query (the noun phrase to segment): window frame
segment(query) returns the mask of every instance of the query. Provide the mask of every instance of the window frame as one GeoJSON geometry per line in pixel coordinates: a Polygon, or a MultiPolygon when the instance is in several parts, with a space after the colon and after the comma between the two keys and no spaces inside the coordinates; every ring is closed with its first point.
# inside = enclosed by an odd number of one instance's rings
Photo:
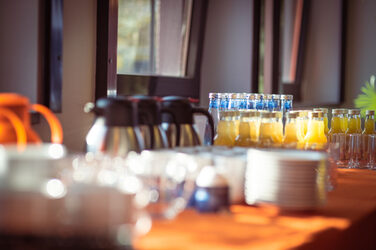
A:
{"type": "MultiPolygon", "coordinates": [[[[265,43],[265,50],[269,50],[273,52],[267,58],[265,55],[264,66],[264,78],[266,73],[270,74],[270,80],[264,82],[265,93],[278,92],[284,94],[290,94],[294,95],[294,101],[296,101],[298,105],[307,106],[314,105],[311,103],[305,103],[302,97],[301,89],[302,89],[303,68],[308,28],[308,22],[311,0],[303,0],[302,11],[302,16],[300,28],[300,33],[296,61],[295,81],[291,82],[283,82],[280,76],[281,66],[280,45],[280,41],[279,41],[281,33],[280,27],[281,7],[279,0],[266,0],[265,5],[269,5],[265,7],[265,20],[268,20],[268,24],[265,25],[265,32],[270,34],[268,38],[265,37],[265,40],[269,39],[270,43],[269,48],[265,43]]],[[[339,86],[340,98],[338,102],[330,104],[320,103],[314,103],[320,105],[334,107],[341,105],[345,100],[345,74],[346,52],[346,32],[348,0],[341,0],[341,9],[339,10],[341,15],[341,27],[339,32],[340,40],[338,45],[340,52],[340,69],[338,73],[340,82],[339,86]]]]}
{"type": "Polygon", "coordinates": [[[192,14],[188,47],[186,70],[186,77],[174,77],[166,76],[144,75],[117,74],[117,39],[118,17],[118,0],[97,0],[97,47],[96,70],[95,97],[97,99],[104,96],[117,94],[118,85],[128,85],[137,84],[139,79],[147,83],[148,87],[147,95],[156,96],[177,95],[195,98],[199,98],[200,94],[200,83],[201,67],[203,44],[205,29],[208,0],[193,0],[192,14]]]}

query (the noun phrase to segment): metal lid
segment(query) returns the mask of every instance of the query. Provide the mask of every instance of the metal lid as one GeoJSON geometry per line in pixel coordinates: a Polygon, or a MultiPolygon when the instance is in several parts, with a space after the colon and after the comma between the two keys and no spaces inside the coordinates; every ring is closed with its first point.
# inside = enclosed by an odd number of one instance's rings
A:
{"type": "Polygon", "coordinates": [[[281,96],[278,94],[273,94],[272,96],[274,100],[279,100],[281,96]]]}
{"type": "Polygon", "coordinates": [[[309,111],[308,113],[308,117],[311,118],[322,118],[324,114],[322,111],[309,111]]]}
{"type": "Polygon", "coordinates": [[[338,114],[336,115],[340,114],[344,114],[347,113],[347,110],[345,109],[332,109],[332,114],[338,114]]]}
{"type": "Polygon", "coordinates": [[[231,110],[233,111],[228,111],[230,112],[232,116],[239,116],[240,115],[240,111],[236,110],[231,110]]]}
{"type": "Polygon", "coordinates": [[[209,99],[215,98],[219,98],[221,95],[221,93],[209,93],[209,99]]]}
{"type": "Polygon", "coordinates": [[[366,110],[366,115],[374,115],[375,113],[375,111],[373,110],[366,110]]]}
{"type": "Polygon", "coordinates": [[[255,94],[251,93],[247,95],[247,99],[251,100],[255,100],[255,94]]]}
{"type": "Polygon", "coordinates": [[[221,117],[228,117],[232,115],[232,111],[221,111],[220,114],[221,117]]]}
{"type": "Polygon", "coordinates": [[[328,108],[314,108],[313,111],[321,111],[325,114],[328,114],[328,108]]]}
{"type": "Polygon", "coordinates": [[[360,109],[349,109],[348,112],[349,115],[360,115],[360,109]]]}
{"type": "Polygon", "coordinates": [[[240,111],[240,115],[241,119],[243,117],[252,117],[251,113],[248,111],[240,111]]]}
{"type": "Polygon", "coordinates": [[[261,118],[280,118],[282,117],[282,113],[277,111],[270,112],[268,111],[259,111],[261,118]]]}
{"type": "Polygon", "coordinates": [[[244,99],[246,97],[246,93],[237,93],[236,96],[237,99],[244,99]]]}
{"type": "Polygon", "coordinates": [[[297,118],[299,116],[299,112],[295,111],[291,111],[286,113],[286,118],[297,118]]]}
{"type": "Polygon", "coordinates": [[[245,98],[245,95],[242,93],[231,93],[230,96],[232,99],[238,99],[245,98]]]}
{"type": "Polygon", "coordinates": [[[280,98],[282,100],[293,100],[293,95],[281,95],[280,98]]]}
{"type": "Polygon", "coordinates": [[[308,117],[308,113],[312,110],[294,110],[294,112],[298,112],[300,114],[298,116],[302,118],[307,118],[308,117]]]}
{"type": "Polygon", "coordinates": [[[255,110],[243,110],[245,111],[240,111],[240,117],[255,117],[259,115],[259,112],[255,110]]]}
{"type": "Polygon", "coordinates": [[[271,94],[265,94],[265,99],[270,100],[274,99],[273,98],[273,95],[271,94]]]}

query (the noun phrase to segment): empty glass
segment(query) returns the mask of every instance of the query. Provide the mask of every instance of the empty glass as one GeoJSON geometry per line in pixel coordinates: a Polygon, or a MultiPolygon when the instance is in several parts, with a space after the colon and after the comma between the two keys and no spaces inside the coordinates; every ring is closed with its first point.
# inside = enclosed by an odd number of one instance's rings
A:
{"type": "Polygon", "coordinates": [[[176,152],[169,150],[164,150],[160,151],[144,151],[140,154],[133,154],[127,158],[128,169],[140,178],[149,191],[150,202],[146,210],[155,218],[164,218],[171,219],[184,210],[193,193],[195,186],[195,180],[200,169],[199,165],[195,159],[195,158],[186,154],[176,152]]]}
{"type": "Polygon", "coordinates": [[[328,173],[327,180],[327,184],[326,186],[328,191],[330,191],[334,190],[337,185],[337,169],[339,165],[338,164],[340,161],[341,152],[340,143],[338,142],[330,142],[328,145],[328,151],[327,149],[328,154],[328,158],[327,169],[328,173]]]}
{"type": "Polygon", "coordinates": [[[347,134],[348,148],[347,146],[348,152],[348,163],[347,168],[361,168],[360,160],[361,158],[361,149],[362,135],[360,134],[349,134],[348,136],[347,134]]]}
{"type": "Polygon", "coordinates": [[[364,157],[366,160],[366,164],[365,166],[366,168],[375,170],[376,168],[376,135],[363,135],[363,143],[367,145],[366,148],[364,145],[363,149],[364,149],[363,153],[364,157]]]}
{"type": "Polygon", "coordinates": [[[346,135],[343,133],[336,133],[338,134],[333,134],[329,135],[329,139],[330,145],[333,144],[338,144],[338,151],[335,151],[339,154],[335,157],[335,161],[338,168],[345,168],[347,167],[348,161],[346,151],[346,135]]]}

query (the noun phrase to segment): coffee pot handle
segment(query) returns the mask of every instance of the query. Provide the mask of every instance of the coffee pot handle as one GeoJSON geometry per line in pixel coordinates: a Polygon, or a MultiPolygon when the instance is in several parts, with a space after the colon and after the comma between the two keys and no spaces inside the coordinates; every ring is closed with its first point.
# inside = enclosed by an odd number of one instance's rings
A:
{"type": "Polygon", "coordinates": [[[50,127],[51,135],[51,142],[61,144],[63,141],[63,134],[62,127],[57,117],[46,107],[42,105],[38,104],[31,104],[31,109],[43,115],[44,117],[47,121],[50,127]]]}
{"type": "MultiPolygon", "coordinates": [[[[161,111],[161,113],[165,113],[169,114],[172,118],[174,125],[175,123],[176,131],[176,139],[175,146],[179,146],[180,142],[180,127],[178,123],[177,122],[176,117],[173,111],[168,108],[162,108],[161,111]]],[[[171,146],[172,148],[172,145],[171,146]]]]}
{"type": "Polygon", "coordinates": [[[17,138],[17,142],[18,150],[21,151],[25,148],[27,141],[27,136],[25,128],[22,122],[16,114],[9,110],[5,108],[0,108],[0,114],[8,119],[14,128],[17,138]]]}
{"type": "Polygon", "coordinates": [[[211,115],[207,110],[200,108],[192,108],[193,113],[198,113],[203,115],[207,117],[211,130],[211,145],[213,145],[214,141],[214,123],[213,119],[211,115]]]}

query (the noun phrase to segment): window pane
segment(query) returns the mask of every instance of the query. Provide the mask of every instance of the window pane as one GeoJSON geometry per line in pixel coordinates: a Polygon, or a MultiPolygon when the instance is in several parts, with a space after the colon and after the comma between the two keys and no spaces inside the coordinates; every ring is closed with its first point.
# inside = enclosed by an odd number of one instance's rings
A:
{"type": "Polygon", "coordinates": [[[192,4],[192,0],[119,0],[118,36],[117,71],[120,74],[164,75],[165,76],[185,76],[191,16],[192,4]]]}

